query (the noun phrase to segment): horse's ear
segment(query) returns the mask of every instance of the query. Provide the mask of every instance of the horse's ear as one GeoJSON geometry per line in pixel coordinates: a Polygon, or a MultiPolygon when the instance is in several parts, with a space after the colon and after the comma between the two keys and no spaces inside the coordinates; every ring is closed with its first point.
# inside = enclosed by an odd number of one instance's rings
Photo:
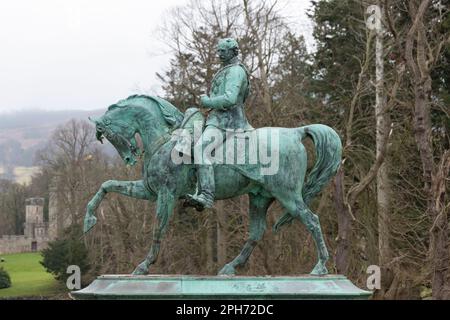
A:
{"type": "Polygon", "coordinates": [[[100,123],[100,119],[97,117],[88,117],[89,120],[96,125],[100,123]]]}

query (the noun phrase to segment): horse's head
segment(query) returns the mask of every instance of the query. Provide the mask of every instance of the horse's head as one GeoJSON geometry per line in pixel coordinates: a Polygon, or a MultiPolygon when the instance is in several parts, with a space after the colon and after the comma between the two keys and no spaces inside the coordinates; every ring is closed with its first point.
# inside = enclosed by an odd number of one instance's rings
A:
{"type": "Polygon", "coordinates": [[[166,134],[171,130],[181,124],[184,115],[175,107],[166,101],[160,98],[141,95],[133,95],[110,106],[104,115],[98,118],[89,118],[96,126],[96,135],[98,140],[102,142],[104,136],[116,149],[121,157],[127,165],[132,165],[136,164],[137,157],[141,155],[141,151],[138,146],[135,137],[139,133],[143,143],[144,150],[151,152],[152,145],[161,135],[166,134]]]}
{"type": "Polygon", "coordinates": [[[139,156],[140,156],[141,152],[135,139],[136,129],[127,122],[116,118],[117,118],[118,112],[114,113],[109,111],[104,115],[97,118],[90,117],[89,119],[96,125],[96,136],[99,141],[103,143],[103,138],[106,138],[116,149],[126,165],[135,165],[139,156]]]}

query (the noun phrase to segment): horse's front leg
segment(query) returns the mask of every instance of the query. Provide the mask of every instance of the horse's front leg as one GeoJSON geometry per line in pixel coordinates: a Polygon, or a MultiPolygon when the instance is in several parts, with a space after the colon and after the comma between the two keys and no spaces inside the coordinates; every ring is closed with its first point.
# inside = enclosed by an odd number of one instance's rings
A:
{"type": "Polygon", "coordinates": [[[87,210],[84,221],[84,226],[83,230],[85,234],[94,227],[97,221],[95,214],[96,210],[107,193],[115,192],[123,195],[139,199],[151,200],[155,198],[155,195],[150,192],[144,185],[143,180],[131,181],[124,181],[110,180],[103,183],[98,191],[94,196],[89,202],[87,206],[87,210]]]}
{"type": "Polygon", "coordinates": [[[151,248],[145,260],[133,271],[132,275],[144,275],[149,273],[148,271],[151,265],[155,263],[159,255],[161,241],[167,229],[168,223],[173,213],[176,199],[173,192],[172,192],[167,189],[163,189],[158,192],[157,200],[157,204],[156,221],[153,228],[153,236],[151,248]]]}

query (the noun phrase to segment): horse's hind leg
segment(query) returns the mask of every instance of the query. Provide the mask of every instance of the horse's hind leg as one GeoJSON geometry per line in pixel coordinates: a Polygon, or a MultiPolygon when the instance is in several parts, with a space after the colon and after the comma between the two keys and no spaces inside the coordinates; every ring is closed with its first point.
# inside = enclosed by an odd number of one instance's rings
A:
{"type": "Polygon", "coordinates": [[[249,230],[249,237],[246,242],[240,253],[236,258],[226,265],[219,271],[219,275],[234,275],[236,267],[244,265],[246,263],[257,243],[263,236],[266,226],[266,214],[269,207],[274,199],[265,197],[258,195],[249,194],[249,216],[250,221],[249,230]]]}
{"type": "Polygon", "coordinates": [[[310,274],[315,275],[325,275],[329,273],[326,267],[326,263],[329,258],[329,256],[323,236],[320,224],[319,217],[311,211],[308,207],[304,202],[302,198],[298,199],[298,196],[297,199],[290,201],[285,201],[279,200],[283,205],[291,214],[294,218],[298,219],[305,225],[307,229],[312,235],[317,249],[318,257],[318,261],[313,269],[310,274]]]}

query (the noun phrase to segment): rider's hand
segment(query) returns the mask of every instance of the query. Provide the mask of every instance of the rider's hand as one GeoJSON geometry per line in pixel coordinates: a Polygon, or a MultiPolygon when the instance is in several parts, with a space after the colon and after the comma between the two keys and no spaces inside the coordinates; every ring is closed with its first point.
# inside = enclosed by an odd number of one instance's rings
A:
{"type": "Polygon", "coordinates": [[[208,107],[209,107],[210,98],[205,94],[200,96],[200,100],[201,106],[208,107]]]}

